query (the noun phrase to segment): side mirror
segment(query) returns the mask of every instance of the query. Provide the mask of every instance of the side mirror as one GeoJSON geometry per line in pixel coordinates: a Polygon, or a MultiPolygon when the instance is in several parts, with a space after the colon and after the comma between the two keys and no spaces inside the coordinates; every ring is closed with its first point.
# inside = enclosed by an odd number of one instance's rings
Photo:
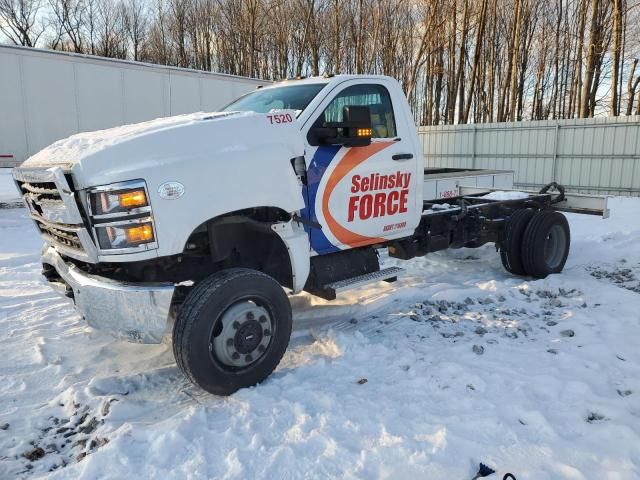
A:
{"type": "Polygon", "coordinates": [[[348,140],[343,144],[346,146],[366,146],[371,143],[372,131],[370,107],[366,106],[345,106],[343,109],[343,136],[348,140]]]}
{"type": "Polygon", "coordinates": [[[370,108],[367,106],[343,106],[343,122],[327,122],[321,127],[312,129],[313,136],[322,143],[333,145],[343,145],[349,147],[366,146],[371,143],[372,130],[370,108]]]}

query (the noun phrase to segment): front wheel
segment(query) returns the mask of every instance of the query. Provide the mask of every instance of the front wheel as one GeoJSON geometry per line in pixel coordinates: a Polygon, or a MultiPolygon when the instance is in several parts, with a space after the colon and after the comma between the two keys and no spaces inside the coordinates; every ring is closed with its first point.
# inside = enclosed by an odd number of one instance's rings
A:
{"type": "Polygon", "coordinates": [[[276,280],[266,274],[253,270],[241,268],[234,268],[215,273],[194,287],[185,300],[178,315],[173,331],[173,351],[178,366],[191,381],[207,391],[219,395],[230,395],[239,389],[257,384],[267,378],[277,366],[285,352],[289,341],[292,325],[291,308],[286,294],[276,280]]]}

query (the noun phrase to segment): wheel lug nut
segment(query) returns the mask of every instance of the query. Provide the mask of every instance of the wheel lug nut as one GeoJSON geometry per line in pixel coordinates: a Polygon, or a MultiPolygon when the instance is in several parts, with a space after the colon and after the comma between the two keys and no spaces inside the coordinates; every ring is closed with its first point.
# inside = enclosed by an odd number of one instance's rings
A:
{"type": "Polygon", "coordinates": [[[229,338],[226,342],[227,346],[232,346],[234,343],[233,339],[229,338]]]}
{"type": "Polygon", "coordinates": [[[240,358],[240,354],[238,352],[234,352],[232,355],[232,359],[234,360],[238,360],[240,358]]]}
{"type": "Polygon", "coordinates": [[[262,345],[261,344],[258,348],[258,350],[261,354],[262,353],[265,351],[265,347],[262,345]]]}
{"type": "Polygon", "coordinates": [[[234,321],[232,325],[233,328],[237,330],[241,325],[240,324],[238,321],[234,321]]]}
{"type": "Polygon", "coordinates": [[[249,320],[253,320],[254,319],[254,315],[253,312],[249,312],[246,314],[246,318],[249,320]]]}
{"type": "Polygon", "coordinates": [[[263,333],[264,336],[269,336],[271,335],[271,331],[269,329],[265,329],[263,333]]]}
{"type": "Polygon", "coordinates": [[[252,356],[250,355],[246,355],[245,357],[245,361],[249,362],[252,361],[252,356]]]}
{"type": "Polygon", "coordinates": [[[259,320],[261,323],[265,323],[267,320],[266,316],[263,315],[259,317],[259,320]]]}

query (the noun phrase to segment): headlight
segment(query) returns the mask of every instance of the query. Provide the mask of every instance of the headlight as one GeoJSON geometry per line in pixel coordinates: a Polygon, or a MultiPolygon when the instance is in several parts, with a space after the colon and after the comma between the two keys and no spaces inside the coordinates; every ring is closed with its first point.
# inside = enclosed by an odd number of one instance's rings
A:
{"type": "Polygon", "coordinates": [[[99,250],[105,253],[128,253],[157,248],[154,223],[145,182],[141,180],[137,180],[96,187],[88,190],[87,201],[90,219],[95,237],[99,250]]]}
{"type": "MultiPolygon", "coordinates": [[[[107,187],[103,187],[90,191],[90,202],[91,212],[94,217],[104,216],[108,215],[110,217],[120,214],[129,214],[142,212],[149,205],[144,184],[138,184],[129,188],[118,188],[119,184],[107,187]]],[[[127,185],[125,183],[120,185],[127,185]]]]}
{"type": "Polygon", "coordinates": [[[113,249],[122,249],[136,247],[141,245],[153,243],[155,239],[152,221],[148,218],[138,220],[134,220],[126,223],[102,224],[96,224],[94,228],[97,236],[100,248],[104,250],[113,249]]]}

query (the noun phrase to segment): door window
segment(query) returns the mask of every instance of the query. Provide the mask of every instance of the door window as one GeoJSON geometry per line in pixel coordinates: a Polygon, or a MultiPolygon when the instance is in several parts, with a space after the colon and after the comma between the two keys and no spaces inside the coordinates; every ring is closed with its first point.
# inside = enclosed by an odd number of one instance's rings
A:
{"type": "Polygon", "coordinates": [[[396,127],[390,96],[386,88],[380,85],[370,84],[361,84],[359,85],[354,85],[345,89],[336,96],[327,107],[316,123],[321,124],[325,122],[343,122],[343,106],[368,106],[371,112],[372,138],[392,138],[397,136],[396,127]]]}

